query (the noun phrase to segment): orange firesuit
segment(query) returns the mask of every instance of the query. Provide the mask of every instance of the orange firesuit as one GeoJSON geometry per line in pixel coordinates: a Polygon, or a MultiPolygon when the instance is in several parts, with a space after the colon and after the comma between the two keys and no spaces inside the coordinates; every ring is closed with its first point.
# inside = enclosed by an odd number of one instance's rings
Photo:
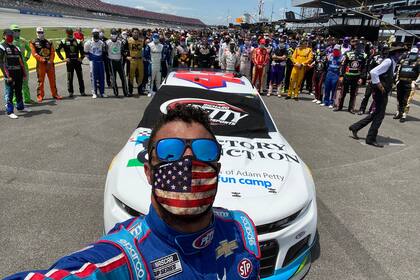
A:
{"type": "Polygon", "coordinates": [[[299,46],[294,52],[291,58],[292,62],[293,62],[294,66],[291,73],[288,93],[288,97],[291,97],[298,98],[300,88],[305,74],[306,68],[312,61],[313,57],[312,49],[308,47],[299,46]]]}
{"type": "Polygon", "coordinates": [[[37,96],[38,102],[42,101],[44,97],[44,87],[45,75],[47,74],[50,86],[52,97],[56,99],[62,99],[57,93],[54,62],[55,55],[55,51],[52,42],[46,39],[33,39],[30,43],[31,53],[32,51],[32,56],[36,59],[37,63],[36,67],[38,80],[37,92],[37,96]]]}

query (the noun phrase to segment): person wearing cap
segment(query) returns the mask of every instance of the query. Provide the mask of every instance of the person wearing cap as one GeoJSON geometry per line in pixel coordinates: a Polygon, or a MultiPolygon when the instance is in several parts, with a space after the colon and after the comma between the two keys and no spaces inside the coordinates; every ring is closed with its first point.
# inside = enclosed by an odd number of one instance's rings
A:
{"type": "Polygon", "coordinates": [[[247,77],[250,82],[252,80],[251,76],[251,72],[252,62],[251,64],[252,53],[253,49],[251,45],[251,41],[249,38],[245,38],[244,42],[240,47],[239,51],[240,59],[240,73],[246,77],[247,77]]]}
{"type": "Polygon", "coordinates": [[[416,88],[416,81],[418,81],[420,76],[420,65],[419,50],[417,47],[413,47],[405,58],[401,60],[398,67],[397,74],[397,98],[398,102],[396,116],[395,114],[394,119],[399,119],[400,122],[405,122],[409,109],[410,103],[413,98],[416,88]]]}
{"type": "Polygon", "coordinates": [[[128,53],[127,60],[129,61],[130,67],[129,76],[129,80],[128,84],[129,90],[128,96],[133,96],[134,78],[136,78],[138,89],[138,94],[140,95],[142,91],[142,87],[144,75],[143,51],[144,45],[144,41],[143,37],[140,37],[140,30],[137,28],[132,28],[132,37],[129,38],[127,42],[128,49],[128,53]]]}
{"type": "Polygon", "coordinates": [[[177,67],[182,68],[188,68],[190,63],[191,57],[191,53],[189,49],[186,44],[185,37],[181,37],[179,41],[179,44],[176,48],[176,57],[177,67]]]}
{"type": "Polygon", "coordinates": [[[155,85],[157,90],[158,89],[161,83],[161,69],[163,46],[160,42],[160,40],[159,36],[156,32],[152,37],[152,41],[148,45],[150,49],[151,57],[151,72],[150,91],[148,95],[150,97],[154,95],[155,94],[154,89],[155,85]]]}
{"type": "Polygon", "coordinates": [[[228,72],[234,72],[238,70],[240,65],[240,59],[236,49],[236,45],[234,41],[232,39],[229,44],[229,50],[224,52],[221,59],[221,69],[222,69],[228,72]]]}
{"type": "Polygon", "coordinates": [[[119,96],[117,80],[117,72],[119,76],[122,84],[124,96],[128,96],[128,90],[123,65],[123,42],[118,37],[118,32],[114,27],[110,32],[111,34],[110,39],[106,40],[107,51],[107,55],[110,65],[111,79],[113,91],[115,96],[119,96]]]}
{"type": "Polygon", "coordinates": [[[334,99],[337,83],[339,79],[340,70],[342,58],[341,49],[340,45],[336,44],[333,49],[332,53],[327,55],[327,73],[325,78],[324,87],[324,102],[319,105],[322,106],[326,106],[331,109],[333,108],[334,99]]]}
{"type": "Polygon", "coordinates": [[[378,143],[376,138],[380,127],[385,116],[387,103],[388,103],[388,98],[393,86],[393,78],[397,63],[405,50],[403,47],[395,46],[390,48],[388,58],[384,59],[382,63],[374,68],[370,72],[373,89],[373,97],[375,104],[375,108],[371,114],[350,126],[349,129],[352,133],[354,139],[359,139],[357,135],[358,131],[371,123],[371,125],[365,140],[366,144],[381,148],[383,147],[383,144],[378,143]]]}
{"type": "Polygon", "coordinates": [[[300,43],[298,47],[294,52],[292,56],[293,67],[290,78],[290,82],[288,92],[286,99],[292,98],[297,101],[298,99],[300,88],[305,74],[306,68],[311,63],[313,58],[313,54],[312,49],[308,47],[308,43],[307,39],[303,38],[300,43]]]}
{"type": "Polygon", "coordinates": [[[333,111],[341,111],[343,108],[345,98],[348,91],[350,94],[350,98],[348,108],[348,112],[355,114],[354,108],[358,87],[362,84],[363,80],[362,77],[366,77],[366,60],[367,56],[364,50],[364,46],[355,39],[351,40],[351,50],[345,52],[342,64],[339,83],[342,83],[341,92],[338,98],[337,107],[333,111]]]}
{"type": "Polygon", "coordinates": [[[86,96],[85,91],[85,87],[83,77],[82,67],[82,63],[84,56],[84,47],[82,41],[74,38],[73,31],[70,27],[65,30],[66,34],[66,38],[62,39],[56,49],[57,56],[62,60],[66,60],[67,80],[67,87],[70,99],[74,96],[73,80],[75,71],[78,79],[79,87],[79,91],[81,96],[86,96]],[[60,51],[64,50],[66,58],[64,58],[60,51]]]}
{"type": "Polygon", "coordinates": [[[84,51],[88,58],[90,62],[90,72],[92,88],[92,98],[96,99],[98,95],[102,97],[108,97],[105,93],[105,81],[104,66],[104,62],[103,58],[106,51],[106,47],[104,41],[100,40],[99,33],[99,29],[95,28],[92,31],[92,38],[86,41],[84,45],[84,51]]]}
{"type": "Polygon", "coordinates": [[[259,45],[252,53],[252,60],[254,65],[253,76],[252,84],[257,88],[259,93],[262,94],[263,86],[263,79],[264,81],[263,75],[265,74],[264,70],[266,65],[269,63],[270,59],[269,53],[265,47],[266,40],[263,38],[259,40],[259,45]]]}
{"type": "Polygon", "coordinates": [[[12,119],[16,119],[19,117],[14,114],[14,107],[13,100],[16,96],[16,105],[18,111],[30,112],[29,108],[25,108],[22,96],[22,86],[23,80],[25,80],[27,76],[24,65],[22,54],[17,46],[13,45],[14,37],[14,32],[9,29],[4,29],[3,36],[4,41],[0,45],[0,66],[5,82],[6,113],[12,119]]]}
{"type": "MultiPolygon", "coordinates": [[[[10,27],[14,34],[14,38],[13,45],[17,46],[20,50],[22,54],[24,66],[25,66],[26,79],[23,80],[22,91],[24,103],[29,104],[33,104],[34,102],[31,98],[30,94],[29,83],[29,70],[27,62],[30,58],[31,56],[31,50],[29,44],[27,40],[20,36],[20,27],[16,24],[12,24],[10,27]]],[[[16,103],[15,96],[13,102],[16,103]]]]}
{"type": "Polygon", "coordinates": [[[36,59],[37,63],[36,67],[37,73],[38,82],[37,91],[37,100],[39,103],[43,101],[45,95],[44,88],[45,75],[47,75],[49,81],[51,93],[53,98],[57,100],[63,99],[57,92],[54,61],[55,57],[55,49],[53,45],[53,42],[45,38],[45,33],[43,27],[36,27],[37,38],[30,41],[30,45],[32,56],[36,59]]]}
{"type": "Polygon", "coordinates": [[[214,62],[213,62],[215,54],[213,49],[209,45],[209,41],[206,37],[202,37],[201,42],[201,43],[196,45],[194,52],[194,56],[196,57],[195,63],[195,67],[197,67],[201,69],[205,69],[212,68],[214,62]]]}

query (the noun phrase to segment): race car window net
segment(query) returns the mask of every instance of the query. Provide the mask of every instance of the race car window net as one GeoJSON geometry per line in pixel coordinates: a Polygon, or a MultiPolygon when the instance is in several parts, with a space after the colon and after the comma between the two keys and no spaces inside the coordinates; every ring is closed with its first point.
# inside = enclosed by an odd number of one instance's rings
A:
{"type": "Polygon", "coordinates": [[[161,113],[166,113],[168,109],[174,108],[178,104],[185,104],[198,107],[208,112],[214,133],[219,136],[231,136],[251,138],[269,138],[268,132],[275,132],[275,126],[258,96],[251,94],[238,94],[219,92],[212,90],[175,86],[162,86],[147,107],[141,120],[138,127],[153,128],[161,113]]]}

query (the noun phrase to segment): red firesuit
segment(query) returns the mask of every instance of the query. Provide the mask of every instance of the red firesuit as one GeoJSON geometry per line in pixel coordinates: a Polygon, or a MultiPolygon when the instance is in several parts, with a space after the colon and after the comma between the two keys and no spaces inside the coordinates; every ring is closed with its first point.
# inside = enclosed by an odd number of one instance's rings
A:
{"type": "Polygon", "coordinates": [[[263,45],[266,43],[261,40],[260,43],[260,47],[255,49],[253,52],[252,56],[252,60],[255,68],[255,70],[252,83],[256,87],[257,87],[260,93],[262,92],[262,88],[263,84],[262,84],[264,72],[265,66],[269,63],[270,57],[268,51],[263,45]],[[256,86],[257,84],[257,79],[258,81],[258,87],[256,86]]]}

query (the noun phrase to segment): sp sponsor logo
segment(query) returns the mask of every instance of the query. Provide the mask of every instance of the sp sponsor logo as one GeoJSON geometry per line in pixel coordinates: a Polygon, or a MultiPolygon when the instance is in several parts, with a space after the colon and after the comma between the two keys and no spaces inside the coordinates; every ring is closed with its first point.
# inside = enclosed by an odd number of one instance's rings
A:
{"type": "Polygon", "coordinates": [[[212,242],[214,234],[214,229],[210,229],[195,239],[192,244],[195,249],[202,249],[206,247],[212,242]]]}
{"type": "Polygon", "coordinates": [[[239,262],[237,269],[239,274],[241,278],[246,279],[251,275],[253,268],[252,262],[249,259],[245,258],[239,262]]]}
{"type": "Polygon", "coordinates": [[[168,110],[176,107],[179,103],[180,105],[185,104],[190,106],[197,107],[207,112],[212,125],[225,125],[234,126],[242,119],[249,115],[247,112],[240,108],[229,104],[223,101],[217,101],[204,99],[194,98],[179,98],[166,101],[160,107],[160,111],[164,114],[166,114],[168,110]]]}
{"type": "Polygon", "coordinates": [[[251,225],[249,221],[246,217],[242,216],[241,218],[243,226],[244,226],[245,234],[246,239],[247,239],[250,246],[255,246],[256,244],[257,246],[255,237],[254,232],[251,225]]]}

